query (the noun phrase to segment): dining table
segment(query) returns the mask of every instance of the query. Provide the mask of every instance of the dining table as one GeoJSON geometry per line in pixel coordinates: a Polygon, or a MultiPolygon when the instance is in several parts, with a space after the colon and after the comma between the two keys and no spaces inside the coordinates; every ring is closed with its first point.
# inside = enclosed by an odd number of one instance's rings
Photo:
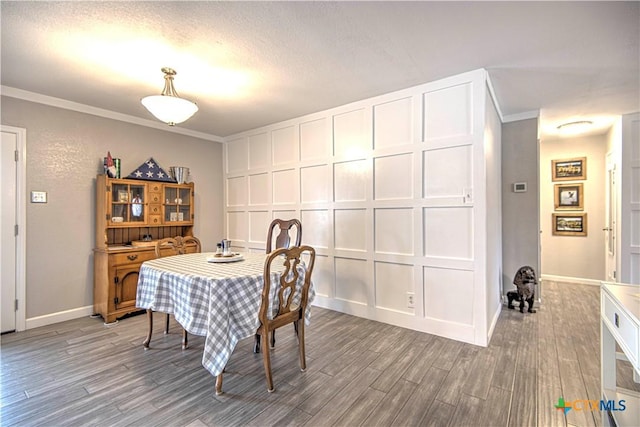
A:
{"type": "MultiPolygon", "coordinates": [[[[202,364],[214,377],[222,373],[236,345],[240,340],[254,336],[260,324],[258,315],[262,300],[264,265],[268,253],[234,253],[234,259],[218,260],[215,253],[202,252],[163,257],[141,263],[137,288],[136,307],[171,314],[188,333],[205,337],[202,364]]],[[[274,298],[279,287],[278,277],[285,267],[273,265],[271,276],[271,293],[274,298]]],[[[311,282],[305,316],[305,324],[310,324],[311,304],[316,294],[311,282]]],[[[298,282],[302,286],[304,275],[303,271],[298,282]]],[[[278,308],[269,306],[269,314],[278,308]]],[[[299,267],[305,269],[302,262],[299,267]]]]}

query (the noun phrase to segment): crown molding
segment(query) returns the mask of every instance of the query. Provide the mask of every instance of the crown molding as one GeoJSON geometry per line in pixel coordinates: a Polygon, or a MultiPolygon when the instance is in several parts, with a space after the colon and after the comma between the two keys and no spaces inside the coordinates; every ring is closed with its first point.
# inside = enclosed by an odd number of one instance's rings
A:
{"type": "Polygon", "coordinates": [[[63,109],[79,112],[110,119],[125,122],[169,132],[180,134],[197,138],[221,143],[225,139],[219,136],[191,130],[179,127],[171,127],[159,122],[145,119],[87,105],[63,99],[40,94],[2,85],[0,88],[0,95],[19,99],[63,109]]]}

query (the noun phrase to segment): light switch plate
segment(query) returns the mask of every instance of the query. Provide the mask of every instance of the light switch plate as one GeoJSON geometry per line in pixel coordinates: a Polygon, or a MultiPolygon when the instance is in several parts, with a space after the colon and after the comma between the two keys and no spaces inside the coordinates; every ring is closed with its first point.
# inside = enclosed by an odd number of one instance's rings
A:
{"type": "Polygon", "coordinates": [[[32,191],[31,194],[31,202],[34,203],[47,203],[47,192],[41,191],[32,191]]]}

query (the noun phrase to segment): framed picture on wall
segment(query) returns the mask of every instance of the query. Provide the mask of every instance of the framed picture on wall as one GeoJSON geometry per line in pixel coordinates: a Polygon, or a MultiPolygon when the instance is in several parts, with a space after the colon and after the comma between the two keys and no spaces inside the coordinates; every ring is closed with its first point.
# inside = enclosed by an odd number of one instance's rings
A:
{"type": "Polygon", "coordinates": [[[579,157],[579,158],[556,160],[552,160],[552,181],[586,180],[586,157],[579,157]]]}
{"type": "Polygon", "coordinates": [[[552,234],[560,236],[587,236],[587,213],[565,213],[567,214],[552,213],[552,234]]]}
{"type": "Polygon", "coordinates": [[[556,210],[583,210],[584,204],[583,183],[578,183],[576,184],[555,184],[554,189],[554,204],[556,210]]]}

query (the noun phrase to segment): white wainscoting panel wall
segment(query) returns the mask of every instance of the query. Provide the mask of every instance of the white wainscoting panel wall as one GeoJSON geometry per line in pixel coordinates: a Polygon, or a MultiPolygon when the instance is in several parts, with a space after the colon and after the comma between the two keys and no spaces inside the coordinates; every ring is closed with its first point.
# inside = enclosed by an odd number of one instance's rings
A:
{"type": "Polygon", "coordinates": [[[499,193],[500,159],[494,157],[500,143],[499,122],[487,83],[487,71],[478,70],[231,136],[225,140],[226,218],[225,228],[235,250],[264,251],[268,223],[275,218],[299,218],[303,224],[302,243],[314,246],[318,254],[314,276],[318,306],[483,346],[487,344],[500,307],[500,283],[495,283],[501,275],[501,248],[493,243],[501,241],[495,217],[500,212],[499,193]],[[498,236],[487,236],[489,230],[498,236]]]}

